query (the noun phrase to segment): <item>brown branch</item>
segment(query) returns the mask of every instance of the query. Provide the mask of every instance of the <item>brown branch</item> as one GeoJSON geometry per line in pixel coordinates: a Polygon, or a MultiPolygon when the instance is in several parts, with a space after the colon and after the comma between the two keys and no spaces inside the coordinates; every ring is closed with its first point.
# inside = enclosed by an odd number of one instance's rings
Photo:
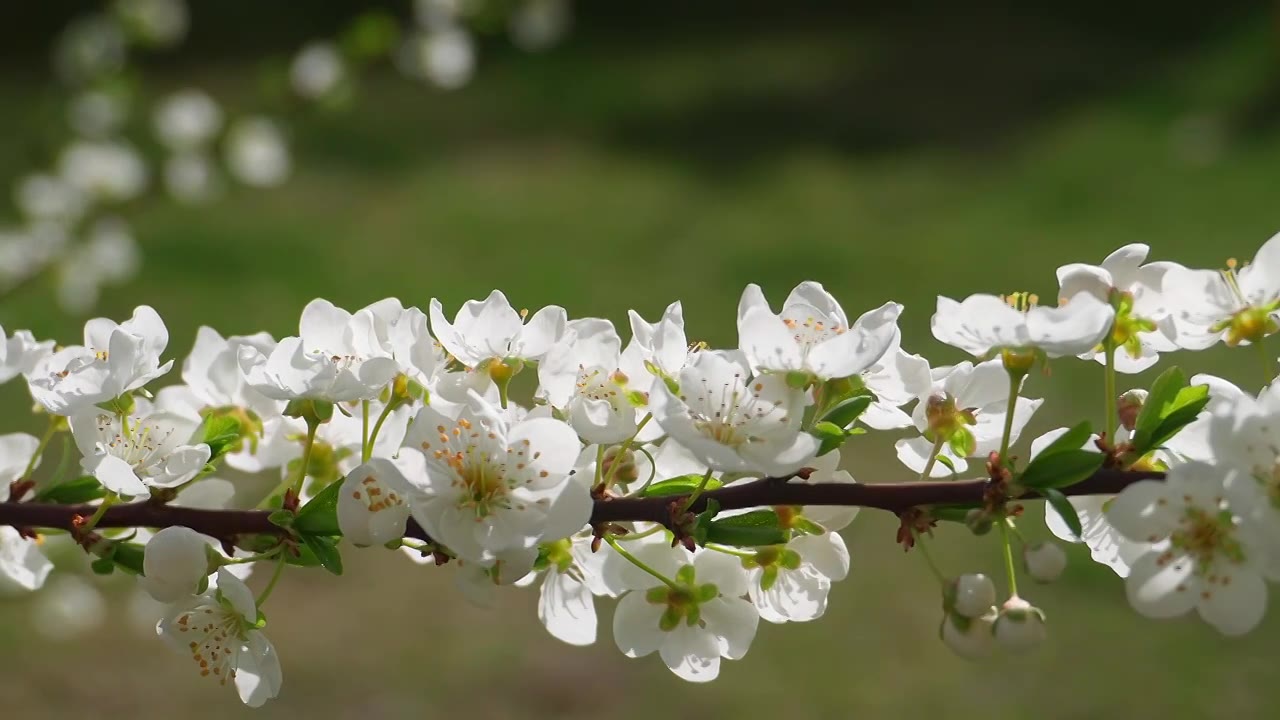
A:
{"type": "MultiPolygon", "coordinates": [[[[987,480],[854,484],[789,482],[783,479],[767,478],[749,483],[707,491],[689,508],[695,513],[704,509],[708,500],[715,499],[724,510],[785,505],[811,505],[867,507],[898,513],[914,507],[945,504],[981,504],[987,480]]],[[[207,510],[144,502],[111,507],[96,525],[101,528],[184,526],[219,539],[233,542],[238,535],[283,534],[283,530],[269,521],[269,510],[207,510]]],[[[91,516],[97,507],[90,505],[62,505],[28,502],[4,502],[0,504],[0,527],[74,529],[76,518],[91,516]]],[[[606,498],[596,500],[590,521],[593,525],[626,521],[671,522],[671,503],[684,500],[682,495],[644,498],[606,498]]],[[[1164,473],[1103,468],[1080,483],[1063,489],[1064,495],[1115,495],[1134,482],[1146,479],[1164,479],[1164,473]]],[[[430,540],[418,524],[411,520],[405,537],[430,540]]]]}

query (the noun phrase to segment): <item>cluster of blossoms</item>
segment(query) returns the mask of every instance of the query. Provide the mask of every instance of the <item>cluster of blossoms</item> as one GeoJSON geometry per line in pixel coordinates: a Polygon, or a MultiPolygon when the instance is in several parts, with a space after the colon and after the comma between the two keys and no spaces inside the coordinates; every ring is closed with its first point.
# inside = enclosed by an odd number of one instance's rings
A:
{"type": "MultiPolygon", "coordinates": [[[[103,288],[129,282],[142,264],[139,245],[124,215],[127,208],[160,191],[184,205],[207,205],[225,195],[229,179],[247,188],[272,188],[287,182],[294,168],[288,129],[280,119],[258,112],[230,118],[217,101],[201,88],[186,88],[158,98],[145,97],[138,87],[141,71],[130,63],[137,54],[175,51],[187,37],[191,21],[187,0],[116,0],[103,9],[74,18],[54,42],[52,69],[68,90],[66,108],[69,137],[46,168],[27,173],[14,181],[12,193],[18,219],[0,230],[0,294],[10,292],[47,273],[53,277],[58,303],[70,313],[83,313],[94,307],[103,288]],[[133,115],[146,119],[147,138],[128,136],[133,115]],[[156,144],[161,151],[153,157],[139,149],[156,144]]],[[[463,86],[473,77],[476,60],[470,25],[491,24],[497,14],[506,14],[511,38],[521,48],[535,52],[555,45],[569,28],[569,0],[524,0],[514,3],[450,0],[417,0],[412,3],[414,22],[405,27],[389,13],[374,10],[360,15],[334,40],[314,40],[299,50],[288,67],[287,83],[297,100],[326,110],[352,105],[358,70],[388,59],[407,76],[447,90],[463,86]]]]}
{"type": "Polygon", "coordinates": [[[748,286],[737,309],[738,348],[716,350],[688,340],[679,302],[651,323],[632,311],[628,342],[607,319],[570,319],[560,306],[518,312],[499,290],[451,314],[435,299],[425,312],[388,298],[351,313],[319,298],[304,307],[297,336],[224,336],[204,326],[181,367],[181,383],[147,390],[173,367],[167,328],[153,309],[140,306],[127,321],[90,320],[81,345],[57,348],[21,330],[0,343],[0,381],[21,377],[50,424],[43,439],[16,433],[0,440],[0,582],[36,590],[50,573],[37,538],[60,529],[84,549],[97,573],[130,572],[165,610],[155,629],[206,675],[234,685],[245,703],[259,706],[281,690],[281,662],[265,634],[264,605],[286,566],[320,566],[341,575],[344,545],[400,550],[417,562],[445,567],[467,599],[486,605],[507,586],[539,585],[538,617],[554,637],[579,646],[597,640],[596,597],[617,598],[612,640],[629,658],[654,654],[683,680],[712,681],[722,661],[746,655],[760,622],[806,622],[823,616],[832,586],[849,574],[851,556],[840,534],[862,504],[895,511],[902,519],[897,541],[929,559],[944,601],[939,633],[945,645],[964,657],[1030,650],[1046,638],[1045,614],[1018,593],[1018,574],[1049,583],[1067,566],[1061,545],[1024,542],[1016,521],[1027,499],[1045,497],[1050,530],[1124,577],[1130,603],[1143,615],[1168,618],[1194,610],[1223,634],[1247,633],[1265,614],[1267,580],[1280,579],[1280,397],[1266,350],[1267,385],[1256,395],[1220,379],[1166,372],[1149,388],[1115,392],[1116,373],[1144,370],[1163,352],[1203,348],[1217,341],[1259,347],[1280,328],[1280,241],[1265,244],[1252,264],[1219,272],[1145,261],[1146,246],[1123,247],[1098,266],[1070,265],[1059,269],[1060,303],[1043,307],[1028,293],[939,300],[931,323],[936,339],[972,354],[974,360],[937,368],[900,347],[900,304],[888,303],[852,319],[820,284],[803,282],[776,308],[756,285],[748,286]],[[1024,462],[1009,451],[1041,401],[1021,396],[1036,364],[1072,356],[1101,362],[1107,401],[1102,429],[1083,423],[1035,439],[1024,462]],[[997,530],[1009,584],[1004,600],[984,574],[944,575],[929,558],[934,524],[961,522],[979,536],[997,530]],[[841,467],[854,454],[850,440],[869,431],[898,433],[897,456],[919,482],[984,469],[963,503],[943,481],[861,485],[841,467]],[[68,432],[82,476],[37,473],[50,439],[68,432]],[[256,498],[218,476],[223,469],[270,475],[275,489],[256,498]],[[257,597],[244,583],[259,562],[274,569],[257,597]],[[914,486],[937,500],[892,501],[914,486]]]}

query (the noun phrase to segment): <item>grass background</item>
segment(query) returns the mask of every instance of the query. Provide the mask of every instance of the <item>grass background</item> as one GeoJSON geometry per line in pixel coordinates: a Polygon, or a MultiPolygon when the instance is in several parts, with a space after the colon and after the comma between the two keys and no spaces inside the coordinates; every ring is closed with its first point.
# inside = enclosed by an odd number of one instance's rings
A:
{"type": "MultiPolygon", "coordinates": [[[[182,357],[202,322],[224,333],[294,333],[301,306],[318,295],[352,309],[390,294],[422,307],[438,296],[448,308],[501,287],[518,306],[564,305],[572,316],[603,316],[624,324],[628,307],[652,318],[672,299],[684,300],[690,338],[732,346],[734,309],[743,285],[758,281],[777,300],[802,278],[820,280],[855,314],[891,299],[905,303],[904,346],[940,364],[963,358],[932,340],[927,327],[935,296],[1019,290],[1055,295],[1054,268],[1069,261],[1096,262],[1122,243],[1148,242],[1157,258],[1210,267],[1250,255],[1279,225],[1276,37],[1264,12],[1219,13],[1190,31],[1156,28],[1148,34],[979,10],[936,17],[749,26],[741,32],[711,32],[709,22],[672,28],[651,17],[654,36],[580,29],[563,48],[533,58],[490,47],[475,83],[458,93],[427,92],[387,73],[373,75],[350,110],[291,118],[298,173],[284,189],[236,192],[209,209],[155,202],[128,210],[145,251],[145,272],[128,286],[108,293],[97,311],[120,319],[141,302],[155,306],[172,330],[170,357],[182,357]]],[[[547,636],[534,617],[534,593],[512,589],[495,611],[469,607],[452,588],[449,569],[421,568],[388,553],[350,550],[347,577],[291,571],[266,610],[286,675],[282,698],[250,712],[149,635],[122,621],[128,596],[118,582],[106,582],[114,622],[97,631],[56,643],[40,638],[27,621],[40,596],[0,601],[0,717],[390,718],[452,715],[492,718],[810,717],[1159,718],[1268,717],[1280,711],[1273,687],[1280,622],[1274,616],[1247,639],[1226,640],[1194,620],[1154,623],[1127,608],[1121,582],[1076,547],[1061,583],[1025,592],[1048,612],[1052,640],[1037,654],[973,665],[951,656],[937,641],[938,592],[923,563],[892,544],[893,519],[866,514],[848,530],[854,570],[833,592],[827,617],[811,624],[761,627],[752,651],[709,686],[690,686],[670,676],[657,659],[627,660],[613,647],[602,602],[602,638],[593,649],[570,648],[547,636]]],[[[1,74],[0,164],[9,175],[26,168],[48,131],[53,95],[39,76],[19,67],[1,74]]],[[[1027,389],[1048,399],[1026,436],[1100,413],[1101,373],[1091,364],[1061,360],[1027,389]]],[[[252,64],[214,55],[146,72],[155,91],[202,84],[237,109],[253,108],[252,64]]],[[[0,302],[0,324],[74,343],[83,319],[62,315],[38,284],[0,302]]],[[[1000,573],[997,543],[947,529],[935,545],[947,571],[1000,573]]],[[[846,466],[861,481],[909,479],[892,458],[892,436],[871,435],[847,445],[846,466]]],[[[1252,386],[1259,380],[1256,358],[1219,349],[1172,361],[1252,386]]],[[[0,430],[32,429],[22,387],[0,387],[0,430]]]]}

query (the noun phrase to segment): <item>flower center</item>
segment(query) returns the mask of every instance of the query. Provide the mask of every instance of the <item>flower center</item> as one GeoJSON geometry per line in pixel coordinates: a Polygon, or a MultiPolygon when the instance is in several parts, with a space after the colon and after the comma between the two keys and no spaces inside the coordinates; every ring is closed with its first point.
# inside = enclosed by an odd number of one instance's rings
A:
{"type": "Polygon", "coordinates": [[[1019,291],[1000,296],[1001,300],[1014,309],[1021,312],[1027,312],[1038,304],[1040,298],[1036,294],[1023,291],[1019,291]]]}
{"type": "Polygon", "coordinates": [[[199,666],[201,676],[213,676],[218,678],[220,684],[225,685],[228,679],[233,679],[236,673],[235,656],[237,647],[244,639],[240,617],[216,605],[204,604],[184,613],[177,618],[176,627],[183,638],[190,638],[188,646],[192,653],[192,660],[199,666]]]}
{"type": "Polygon", "coordinates": [[[659,629],[668,632],[673,631],[683,622],[688,626],[706,627],[701,617],[700,604],[711,600],[719,596],[718,588],[713,583],[696,584],[693,565],[684,565],[676,574],[674,586],[662,585],[651,588],[645,594],[646,599],[650,604],[667,605],[659,620],[659,629]]]}
{"type": "Polygon", "coordinates": [[[99,435],[107,438],[105,443],[107,452],[125,461],[136,470],[141,470],[153,464],[160,459],[156,457],[157,452],[173,433],[173,429],[161,429],[157,424],[140,421],[130,432],[122,433],[115,430],[118,417],[99,413],[97,420],[99,435]]]}
{"type": "Polygon", "coordinates": [[[1200,575],[1208,575],[1219,559],[1235,564],[1242,563],[1245,557],[1243,547],[1236,537],[1236,530],[1231,513],[1224,511],[1212,513],[1197,507],[1187,507],[1179,521],[1179,526],[1170,536],[1171,549],[1159,558],[1162,565],[1172,561],[1176,550],[1192,558],[1195,565],[1195,572],[1200,575]]]}
{"type": "Polygon", "coordinates": [[[814,347],[830,338],[847,332],[848,328],[843,326],[836,320],[826,316],[815,309],[807,306],[789,308],[783,312],[782,319],[787,328],[793,332],[793,337],[805,354],[814,347]]]}

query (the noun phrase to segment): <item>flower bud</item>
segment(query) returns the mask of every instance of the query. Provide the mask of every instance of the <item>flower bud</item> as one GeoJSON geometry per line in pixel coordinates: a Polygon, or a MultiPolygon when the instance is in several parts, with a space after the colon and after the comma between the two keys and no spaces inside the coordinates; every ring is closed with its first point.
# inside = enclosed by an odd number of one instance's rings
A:
{"type": "Polygon", "coordinates": [[[1067,556],[1059,545],[1049,542],[1042,542],[1023,548],[1023,555],[1024,565],[1030,577],[1039,583],[1050,583],[1059,578],[1067,565],[1067,556]]]}
{"type": "Polygon", "coordinates": [[[1135,429],[1137,419],[1148,395],[1148,391],[1141,389],[1132,389],[1122,394],[1118,399],[1117,413],[1121,426],[1131,432],[1135,429]]]}
{"type": "Polygon", "coordinates": [[[1007,600],[1000,610],[994,626],[994,636],[997,643],[1012,652],[1019,653],[1031,650],[1043,643],[1047,636],[1047,629],[1043,612],[1016,595],[1007,600]]]}
{"type": "Polygon", "coordinates": [[[978,618],[991,611],[996,601],[996,592],[993,582],[982,573],[963,575],[949,583],[946,590],[946,601],[947,609],[966,618],[978,618]]]}
{"type": "Polygon", "coordinates": [[[960,657],[975,660],[984,658],[990,655],[993,647],[993,626],[997,618],[995,606],[990,606],[986,614],[979,617],[971,618],[952,613],[945,613],[939,632],[940,638],[946,646],[960,657]]]}
{"type": "Polygon", "coordinates": [[[156,533],[145,546],[143,561],[143,576],[140,581],[144,589],[157,601],[163,603],[173,603],[196,593],[198,587],[210,572],[209,544],[205,537],[186,527],[176,526],[163,529],[156,533]]]}
{"type": "Polygon", "coordinates": [[[601,467],[602,476],[620,484],[628,484],[638,479],[639,473],[636,463],[636,453],[629,449],[623,450],[619,447],[615,446],[609,448],[604,455],[601,467]]]}
{"type": "Polygon", "coordinates": [[[989,514],[984,509],[978,508],[973,508],[966,513],[965,519],[965,523],[972,533],[979,536],[984,535],[990,532],[994,524],[989,514]]]}

